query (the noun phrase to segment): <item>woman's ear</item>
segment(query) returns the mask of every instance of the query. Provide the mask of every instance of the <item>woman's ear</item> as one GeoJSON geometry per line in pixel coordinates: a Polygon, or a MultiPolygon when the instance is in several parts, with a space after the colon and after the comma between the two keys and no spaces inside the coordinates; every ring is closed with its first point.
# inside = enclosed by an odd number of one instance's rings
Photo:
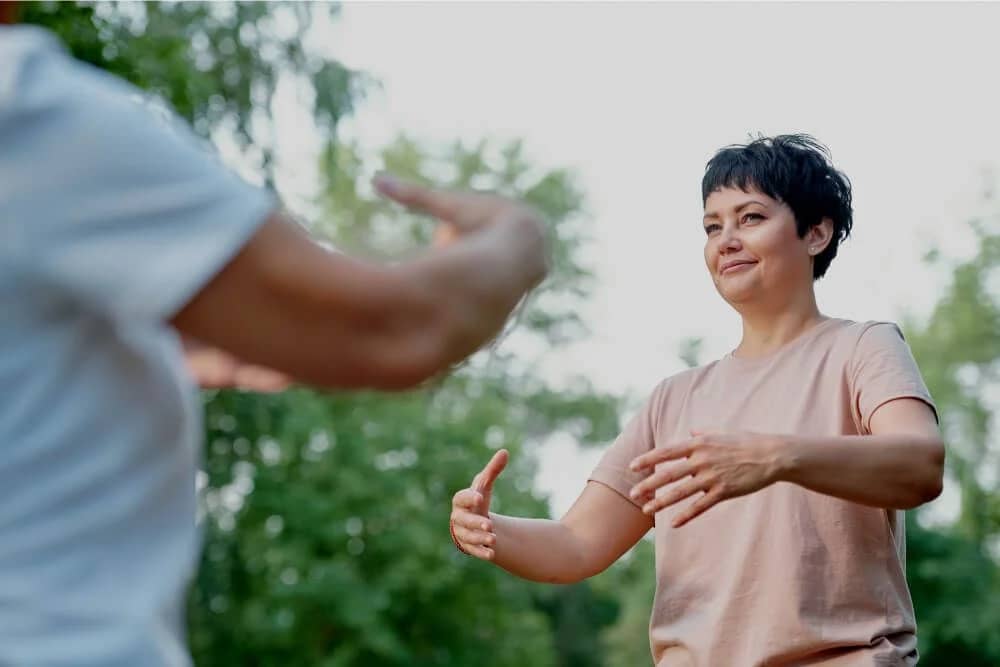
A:
{"type": "Polygon", "coordinates": [[[808,231],[805,239],[807,243],[808,250],[810,255],[815,256],[821,253],[829,244],[832,239],[834,227],[831,219],[825,216],[818,224],[814,226],[808,231]]]}

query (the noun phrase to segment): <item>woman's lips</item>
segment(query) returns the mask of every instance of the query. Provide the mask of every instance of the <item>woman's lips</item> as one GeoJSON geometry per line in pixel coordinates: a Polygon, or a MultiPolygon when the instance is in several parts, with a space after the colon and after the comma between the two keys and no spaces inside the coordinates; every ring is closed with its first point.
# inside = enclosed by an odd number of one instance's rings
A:
{"type": "Polygon", "coordinates": [[[724,275],[751,267],[757,263],[754,261],[742,261],[738,262],[725,264],[719,273],[724,275]]]}

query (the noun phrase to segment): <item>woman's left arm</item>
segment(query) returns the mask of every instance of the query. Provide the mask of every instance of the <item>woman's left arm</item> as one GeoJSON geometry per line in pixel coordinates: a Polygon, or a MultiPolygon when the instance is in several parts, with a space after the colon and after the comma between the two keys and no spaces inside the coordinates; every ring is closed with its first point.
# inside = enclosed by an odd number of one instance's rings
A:
{"type": "Polygon", "coordinates": [[[788,481],[818,492],[863,504],[888,509],[909,509],[933,500],[941,493],[945,452],[941,436],[932,410],[922,401],[912,398],[902,398],[885,403],[875,411],[870,420],[871,435],[827,438],[783,438],[779,448],[780,467],[776,481],[788,481]]]}
{"type": "Polygon", "coordinates": [[[915,398],[899,398],[878,407],[869,420],[871,435],[853,436],[809,437],[747,433],[694,433],[691,439],[675,445],[657,449],[633,460],[632,469],[639,471],[672,460],[632,489],[632,498],[645,500],[644,512],[653,514],[688,497],[702,494],[674,519],[673,526],[679,527],[722,500],[751,493],[779,481],[791,482],[820,493],[875,507],[890,509],[911,509],[936,498],[942,490],[944,446],[933,412],[927,404],[915,398]],[[668,485],[669,489],[657,496],[655,490],[668,485]]]}

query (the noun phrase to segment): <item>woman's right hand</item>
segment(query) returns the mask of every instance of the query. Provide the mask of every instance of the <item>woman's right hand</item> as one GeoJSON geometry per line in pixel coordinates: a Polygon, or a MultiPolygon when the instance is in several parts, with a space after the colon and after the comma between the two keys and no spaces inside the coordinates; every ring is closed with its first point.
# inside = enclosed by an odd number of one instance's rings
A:
{"type": "Polygon", "coordinates": [[[453,497],[450,521],[452,536],[458,546],[466,553],[482,560],[493,561],[495,557],[496,536],[492,520],[489,513],[493,484],[508,463],[509,455],[507,450],[501,449],[494,455],[481,472],[474,477],[470,487],[459,491],[453,497]]]}

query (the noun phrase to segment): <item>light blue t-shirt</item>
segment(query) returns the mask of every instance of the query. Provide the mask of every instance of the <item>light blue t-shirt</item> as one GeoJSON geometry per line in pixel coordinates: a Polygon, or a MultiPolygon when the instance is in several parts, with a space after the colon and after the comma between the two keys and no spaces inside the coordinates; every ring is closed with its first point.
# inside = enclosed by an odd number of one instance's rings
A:
{"type": "Polygon", "coordinates": [[[37,27],[0,27],[0,666],[138,667],[189,664],[183,636],[184,593],[197,555],[195,475],[200,455],[201,423],[196,391],[183,368],[180,344],[167,321],[240,250],[275,205],[272,195],[235,177],[186,129],[151,112],[133,87],[69,57],[53,36],[37,27]]]}

